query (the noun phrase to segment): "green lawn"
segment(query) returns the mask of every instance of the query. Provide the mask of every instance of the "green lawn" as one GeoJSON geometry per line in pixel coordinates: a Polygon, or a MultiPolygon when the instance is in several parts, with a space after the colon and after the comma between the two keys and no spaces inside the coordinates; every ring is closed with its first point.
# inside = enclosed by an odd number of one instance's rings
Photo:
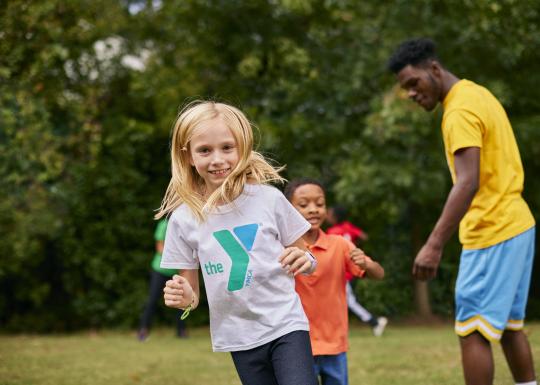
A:
{"type": "MultiPolygon", "coordinates": [[[[0,385],[107,385],[140,384],[215,385],[240,384],[229,355],[211,352],[208,329],[190,330],[190,339],[174,339],[172,330],[162,329],[153,332],[147,342],[141,343],[136,340],[134,333],[112,331],[49,336],[28,335],[18,336],[0,336],[0,385]]],[[[431,327],[390,325],[382,338],[372,337],[368,328],[354,323],[350,333],[349,367],[351,384],[374,385],[462,384],[462,379],[458,343],[450,324],[431,327]]],[[[497,365],[496,384],[513,384],[499,346],[494,346],[497,365]]],[[[536,370],[540,373],[540,324],[528,324],[527,329],[536,360],[536,370]]]]}

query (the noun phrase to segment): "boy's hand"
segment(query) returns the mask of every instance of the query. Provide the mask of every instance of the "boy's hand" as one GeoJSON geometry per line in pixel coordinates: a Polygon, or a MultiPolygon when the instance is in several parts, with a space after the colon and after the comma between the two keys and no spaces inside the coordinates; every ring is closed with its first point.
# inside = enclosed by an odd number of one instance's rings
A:
{"type": "Polygon", "coordinates": [[[287,247],[279,257],[279,261],[283,267],[289,275],[295,276],[301,273],[309,272],[312,267],[312,261],[308,257],[305,251],[297,247],[287,247]]]}
{"type": "Polygon", "coordinates": [[[352,260],[357,266],[363,270],[367,270],[368,261],[367,257],[364,252],[360,249],[359,248],[355,248],[350,252],[350,256],[352,260]]]}
{"type": "Polygon", "coordinates": [[[163,290],[164,292],[164,297],[165,305],[172,308],[183,309],[187,308],[191,304],[194,297],[193,289],[192,288],[187,280],[179,275],[174,275],[171,280],[168,280],[163,290]]]}

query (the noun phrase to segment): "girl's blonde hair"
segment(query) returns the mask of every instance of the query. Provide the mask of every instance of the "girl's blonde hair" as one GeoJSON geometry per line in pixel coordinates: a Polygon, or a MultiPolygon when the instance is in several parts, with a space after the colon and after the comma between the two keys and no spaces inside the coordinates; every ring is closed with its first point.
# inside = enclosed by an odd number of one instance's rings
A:
{"type": "Polygon", "coordinates": [[[238,109],[227,104],[208,101],[196,101],[187,105],[180,113],[175,122],[172,135],[171,152],[172,176],[158,212],[155,216],[156,219],[169,215],[184,202],[200,221],[204,221],[207,212],[215,208],[220,204],[229,203],[241,194],[246,183],[261,184],[286,181],[278,174],[283,168],[275,168],[267,162],[261,154],[253,150],[253,136],[252,125],[243,113],[238,109]],[[231,130],[236,142],[239,159],[238,163],[224,181],[222,185],[205,200],[204,194],[205,182],[190,163],[190,142],[194,135],[195,130],[204,122],[218,118],[222,119],[226,126],[231,130]]]}

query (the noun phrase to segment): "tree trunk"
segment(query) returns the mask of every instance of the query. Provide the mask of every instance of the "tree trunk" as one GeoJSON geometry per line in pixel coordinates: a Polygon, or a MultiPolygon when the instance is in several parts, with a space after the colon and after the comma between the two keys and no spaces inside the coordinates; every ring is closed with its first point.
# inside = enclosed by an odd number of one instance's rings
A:
{"type": "Polygon", "coordinates": [[[419,317],[428,319],[432,317],[432,312],[429,297],[429,287],[427,281],[422,281],[414,280],[414,289],[415,311],[419,317]]]}
{"type": "MultiPolygon", "coordinates": [[[[430,303],[428,282],[426,281],[413,280],[414,284],[414,292],[415,312],[419,317],[428,319],[432,317],[432,311],[430,303]]],[[[421,237],[420,226],[418,222],[413,220],[411,235],[413,255],[414,258],[425,242],[421,237]]]]}

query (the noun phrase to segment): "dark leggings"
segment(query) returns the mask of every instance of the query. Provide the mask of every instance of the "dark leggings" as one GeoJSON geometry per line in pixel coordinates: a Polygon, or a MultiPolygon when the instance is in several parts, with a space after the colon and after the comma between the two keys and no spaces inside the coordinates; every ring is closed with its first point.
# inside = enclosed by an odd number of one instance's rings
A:
{"type": "MultiPolygon", "coordinates": [[[[151,325],[151,321],[155,312],[157,301],[163,299],[163,290],[166,281],[171,278],[167,276],[152,270],[151,273],[150,285],[148,297],[140,322],[139,329],[149,329],[151,325]]],[[[179,318],[183,311],[175,312],[176,320],[177,335],[182,337],[185,333],[185,322],[179,318]]]]}
{"type": "Polygon", "coordinates": [[[243,385],[317,385],[317,380],[314,369],[314,361],[311,350],[309,335],[308,331],[294,331],[256,348],[244,351],[231,352],[232,358],[241,381],[243,385]]]}

